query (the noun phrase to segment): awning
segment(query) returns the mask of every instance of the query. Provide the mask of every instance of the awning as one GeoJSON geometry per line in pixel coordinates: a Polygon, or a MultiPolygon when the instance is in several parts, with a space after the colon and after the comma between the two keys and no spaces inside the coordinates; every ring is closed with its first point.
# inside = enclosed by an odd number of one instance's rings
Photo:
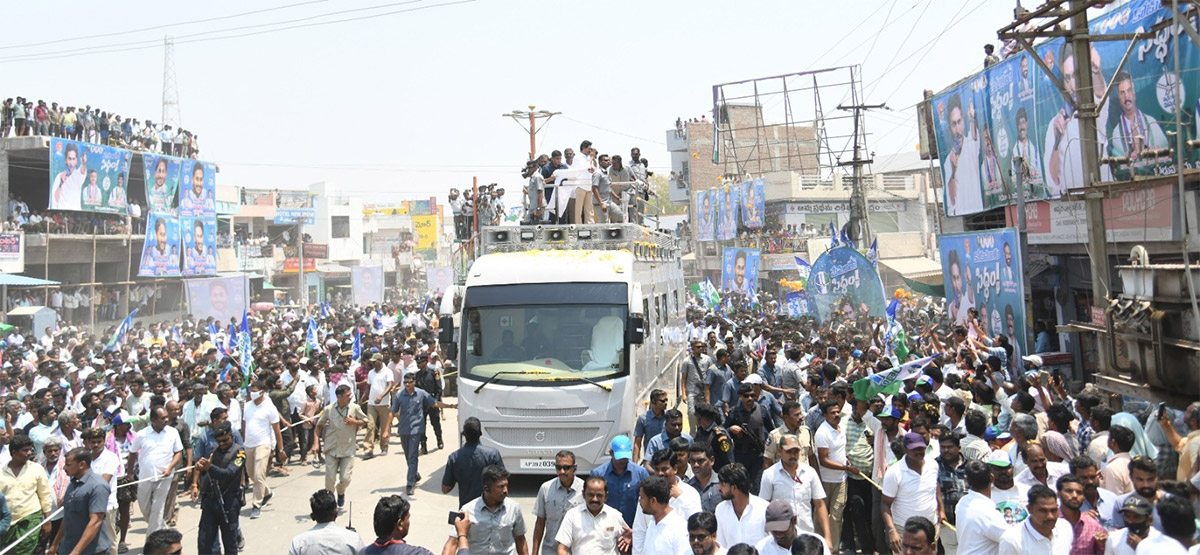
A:
{"type": "Polygon", "coordinates": [[[12,274],[0,274],[0,286],[29,287],[37,287],[55,285],[60,285],[59,281],[46,280],[22,275],[12,274]]]}
{"type": "Polygon", "coordinates": [[[936,261],[923,257],[905,257],[880,260],[880,264],[898,274],[909,288],[917,292],[933,296],[945,297],[945,290],[941,265],[936,261]]]}
{"type": "Polygon", "coordinates": [[[318,272],[329,274],[349,274],[351,270],[350,268],[342,265],[331,263],[318,263],[316,268],[318,272]]]}

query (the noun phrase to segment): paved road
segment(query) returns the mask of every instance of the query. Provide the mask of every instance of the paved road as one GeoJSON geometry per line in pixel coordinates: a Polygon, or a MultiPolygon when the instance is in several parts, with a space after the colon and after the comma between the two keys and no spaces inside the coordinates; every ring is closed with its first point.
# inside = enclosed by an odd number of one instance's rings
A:
{"type": "MultiPolygon", "coordinates": [[[[309,516],[309,495],[324,487],[324,469],[296,466],[289,467],[290,477],[270,477],[268,482],[275,495],[264,509],[259,519],[249,520],[249,506],[243,508],[241,523],[246,542],[244,553],[286,553],[292,537],[310,528],[313,524],[309,516]]],[[[412,500],[413,512],[408,543],[426,547],[439,554],[450,530],[446,523],[448,512],[458,509],[457,490],[445,495],[441,493],[440,485],[446,458],[459,444],[458,433],[453,431],[457,422],[456,410],[445,410],[444,432],[447,447],[419,458],[419,468],[423,477],[412,500]]],[[[393,433],[389,456],[356,461],[352,482],[347,494],[347,505],[336,522],[344,526],[351,522],[366,544],[374,539],[372,519],[375,504],[381,496],[396,494],[403,495],[406,466],[398,440],[393,433]]],[[[538,486],[551,476],[519,476],[510,481],[510,496],[522,506],[528,528],[527,540],[532,542],[533,522],[532,509],[538,486]]],[[[200,509],[189,501],[181,501],[177,527],[184,535],[184,553],[196,553],[196,537],[200,509]]],[[[130,553],[140,553],[145,525],[135,505],[134,518],[129,536],[130,553]]],[[[437,442],[431,439],[430,448],[437,442]]]]}

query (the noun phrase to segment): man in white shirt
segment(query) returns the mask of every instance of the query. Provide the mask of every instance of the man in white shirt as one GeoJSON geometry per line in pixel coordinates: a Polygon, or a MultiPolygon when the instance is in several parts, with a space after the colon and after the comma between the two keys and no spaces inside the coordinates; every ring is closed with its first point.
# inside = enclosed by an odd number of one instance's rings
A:
{"type": "MultiPolygon", "coordinates": [[[[765,529],[770,535],[761,539],[754,546],[757,552],[762,555],[791,555],[793,543],[800,534],[813,535],[798,530],[799,519],[793,514],[791,505],[781,500],[769,502],[766,512],[765,521],[765,529]]],[[[830,552],[824,540],[821,540],[824,548],[822,552],[826,554],[830,552]]]]}
{"type": "Polygon", "coordinates": [[[997,510],[995,504],[990,497],[991,493],[992,475],[987,465],[979,461],[968,461],[965,468],[967,484],[970,491],[960,499],[954,510],[957,524],[957,536],[959,541],[957,555],[990,555],[997,552],[1002,535],[1011,528],[997,510]]]}
{"type": "Polygon", "coordinates": [[[1013,476],[1013,466],[1010,457],[1006,451],[999,450],[992,452],[987,463],[992,473],[993,486],[989,495],[996,509],[1009,525],[1021,524],[1028,516],[1025,504],[1029,487],[1015,483],[1013,476]]]}
{"type": "Polygon", "coordinates": [[[763,472],[760,487],[760,496],[769,502],[780,501],[787,503],[796,519],[796,525],[800,531],[823,535],[829,544],[833,545],[833,538],[829,534],[829,516],[825,501],[825,492],[820,483],[818,473],[809,466],[800,464],[801,448],[796,436],[784,436],[780,442],[781,460],[763,472]]]}
{"type": "Polygon", "coordinates": [[[269,501],[272,494],[266,483],[266,477],[270,455],[275,451],[282,453],[283,442],[280,428],[280,416],[273,403],[267,398],[265,385],[260,381],[255,381],[249,386],[250,400],[245,406],[244,411],[242,435],[247,458],[246,467],[249,472],[248,478],[253,484],[253,500],[250,518],[254,519],[260,516],[262,506],[269,501]]]}
{"type": "Polygon", "coordinates": [[[371,358],[370,364],[374,367],[368,372],[367,379],[369,387],[367,403],[367,417],[368,422],[367,431],[363,444],[365,451],[364,461],[374,457],[373,451],[377,438],[380,444],[381,455],[387,455],[390,435],[390,409],[392,394],[397,388],[397,382],[394,372],[383,365],[384,356],[376,352],[371,358]]]}
{"type": "Polygon", "coordinates": [[[1126,526],[1112,532],[1106,541],[1105,555],[1135,555],[1138,547],[1143,541],[1159,536],[1160,532],[1152,526],[1153,518],[1153,506],[1145,499],[1136,495],[1127,497],[1121,507],[1126,526]]]}
{"type": "Polygon", "coordinates": [[[735,462],[722,467],[718,472],[720,480],[719,489],[723,500],[717,507],[715,513],[718,522],[717,541],[720,546],[732,546],[739,543],[756,544],[768,535],[765,529],[765,515],[768,501],[750,493],[750,483],[749,474],[743,465],[735,462]]]}
{"type": "MultiPolygon", "coordinates": [[[[658,476],[664,478],[670,487],[670,498],[668,502],[673,512],[685,520],[702,510],[701,498],[695,488],[679,479],[676,471],[677,455],[669,450],[656,452],[651,461],[652,476],[658,476]]],[[[653,526],[652,517],[644,512],[635,517],[633,525],[633,539],[634,553],[645,544],[645,537],[648,529],[653,526]]]]}
{"type": "Polygon", "coordinates": [[[633,553],[654,553],[671,554],[686,553],[689,549],[689,541],[686,521],[670,507],[670,486],[665,478],[658,476],[652,476],[643,480],[639,486],[639,505],[642,512],[652,516],[654,523],[647,528],[641,549],[634,545],[633,553]]]}
{"type": "Polygon", "coordinates": [[[1071,524],[1065,519],[1060,519],[1057,494],[1052,489],[1040,484],[1029,489],[1027,510],[1029,517],[1021,524],[1009,530],[1002,535],[999,548],[1000,555],[1023,555],[1030,554],[1069,555],[1073,540],[1073,530],[1071,524]]]}
{"type": "Polygon", "coordinates": [[[964,113],[961,96],[954,92],[948,101],[950,132],[953,143],[949,145],[946,163],[947,177],[946,198],[947,212],[952,215],[963,215],[978,212],[983,209],[980,175],[980,150],[979,129],[975,117],[976,113],[973,101],[968,100],[968,108],[964,113]]]}
{"type": "Polygon", "coordinates": [[[584,504],[574,507],[566,512],[554,538],[558,555],[578,554],[597,555],[616,555],[618,551],[618,540],[628,528],[619,511],[605,504],[607,497],[607,483],[602,477],[592,476],[585,481],[583,494],[584,504]]]}
{"type": "Polygon", "coordinates": [[[1067,463],[1059,462],[1051,462],[1047,460],[1044,449],[1039,444],[1031,444],[1026,447],[1024,456],[1027,467],[1015,478],[1016,482],[1030,487],[1039,484],[1054,488],[1059,478],[1069,473],[1069,467],[1067,463]]]}
{"type": "Polygon", "coordinates": [[[164,513],[169,489],[175,484],[174,480],[170,479],[182,459],[183,446],[180,436],[174,427],[167,426],[168,416],[165,407],[156,407],[151,411],[150,426],[135,434],[127,465],[127,473],[132,474],[135,467],[139,469],[138,480],[147,480],[138,484],[138,504],[147,523],[147,534],[166,527],[164,513]]]}
{"type": "Polygon", "coordinates": [[[1189,500],[1183,496],[1168,496],[1160,499],[1156,505],[1155,509],[1160,521],[1161,532],[1158,536],[1146,538],[1139,543],[1136,551],[1137,555],[1179,555],[1200,553],[1200,547],[1193,544],[1196,530],[1195,513],[1189,500]]]}
{"type": "Polygon", "coordinates": [[[938,477],[937,467],[925,458],[927,445],[922,435],[915,432],[908,432],[902,440],[905,451],[904,459],[891,467],[886,471],[882,485],[881,512],[893,551],[901,551],[903,538],[898,527],[902,527],[911,517],[920,516],[939,523],[943,520],[942,497],[938,477]]]}
{"type": "Polygon", "coordinates": [[[821,481],[826,494],[826,503],[828,507],[830,524],[829,536],[836,540],[840,539],[844,508],[847,494],[846,477],[847,472],[857,475],[862,474],[859,470],[848,463],[846,449],[846,435],[840,428],[842,405],[838,400],[829,399],[819,404],[824,419],[814,435],[814,445],[816,449],[821,481]]]}
{"type": "Polygon", "coordinates": [[[85,445],[91,453],[93,458],[90,470],[98,475],[109,484],[110,492],[107,507],[107,513],[104,524],[108,532],[109,538],[117,538],[118,503],[117,498],[117,480],[120,473],[121,458],[115,453],[105,447],[105,432],[99,428],[90,428],[82,432],[85,445]]]}

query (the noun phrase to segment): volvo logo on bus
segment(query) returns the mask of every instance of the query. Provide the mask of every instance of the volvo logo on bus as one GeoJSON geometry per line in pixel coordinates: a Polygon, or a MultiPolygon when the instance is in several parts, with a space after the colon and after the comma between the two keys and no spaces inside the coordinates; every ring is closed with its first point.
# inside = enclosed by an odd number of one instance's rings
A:
{"type": "Polygon", "coordinates": [[[546,434],[545,431],[539,431],[535,433],[534,438],[538,443],[540,443],[544,442],[546,438],[546,434]]]}

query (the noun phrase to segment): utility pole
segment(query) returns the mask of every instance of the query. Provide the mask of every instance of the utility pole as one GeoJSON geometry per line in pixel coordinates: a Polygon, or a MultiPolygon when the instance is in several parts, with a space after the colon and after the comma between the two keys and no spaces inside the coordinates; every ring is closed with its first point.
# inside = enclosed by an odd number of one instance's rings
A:
{"type": "Polygon", "coordinates": [[[535,105],[528,105],[529,111],[524,111],[514,110],[510,113],[502,114],[502,117],[510,117],[525,129],[529,135],[530,141],[529,159],[532,160],[537,157],[536,148],[536,133],[547,124],[550,118],[561,113],[544,110],[535,111],[535,105]],[[536,124],[538,119],[543,119],[545,120],[540,127],[536,124]],[[526,117],[528,120],[528,127],[522,122],[526,117]]]}
{"type": "Polygon", "coordinates": [[[309,302],[309,296],[307,284],[305,280],[304,257],[303,226],[307,218],[304,216],[299,216],[296,224],[297,234],[298,274],[299,277],[300,297],[302,306],[307,309],[309,302]]]}
{"type": "Polygon", "coordinates": [[[850,220],[848,226],[850,239],[856,241],[857,245],[865,246],[870,244],[872,236],[869,222],[867,198],[863,184],[863,166],[872,163],[874,159],[862,159],[862,151],[864,146],[860,140],[860,133],[862,113],[868,110],[877,109],[887,109],[885,104],[869,104],[838,105],[837,109],[845,111],[853,111],[854,117],[854,136],[853,159],[849,162],[838,162],[839,166],[853,166],[852,192],[850,202],[850,220]]]}

